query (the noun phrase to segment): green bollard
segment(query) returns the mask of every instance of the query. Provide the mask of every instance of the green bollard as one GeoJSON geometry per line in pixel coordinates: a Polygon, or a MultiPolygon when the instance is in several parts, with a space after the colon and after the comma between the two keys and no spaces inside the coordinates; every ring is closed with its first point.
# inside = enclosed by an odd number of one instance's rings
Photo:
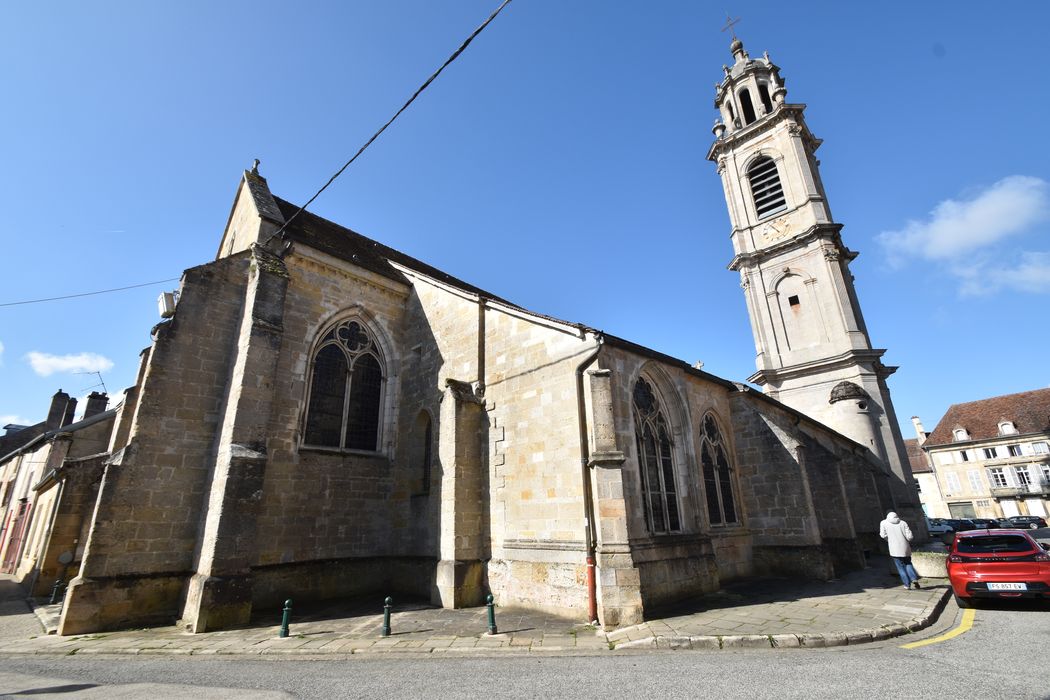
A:
{"type": "Polygon", "coordinates": [[[494,603],[494,598],[492,594],[487,595],[488,621],[488,634],[493,635],[498,634],[495,620],[494,603]]]}
{"type": "Polygon", "coordinates": [[[384,606],[384,615],[383,624],[381,632],[381,637],[387,637],[391,635],[391,622],[390,618],[393,601],[391,597],[385,597],[384,606]]]}
{"type": "Polygon", "coordinates": [[[61,578],[58,578],[54,583],[49,600],[49,604],[52,605],[56,603],[59,599],[59,591],[61,591],[63,586],[63,582],[61,578]]]}
{"type": "Polygon", "coordinates": [[[289,625],[292,606],[292,599],[287,599],[283,611],[282,621],[279,633],[279,638],[285,638],[289,637],[289,625]]]}

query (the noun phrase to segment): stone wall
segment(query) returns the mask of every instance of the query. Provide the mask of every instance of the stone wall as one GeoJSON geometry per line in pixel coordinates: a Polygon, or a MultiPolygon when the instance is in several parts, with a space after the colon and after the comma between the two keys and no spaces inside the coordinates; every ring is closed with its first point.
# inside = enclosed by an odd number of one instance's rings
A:
{"type": "Polygon", "coordinates": [[[841,458],[829,450],[817,439],[808,436],[802,453],[807,481],[811,494],[822,542],[831,558],[836,576],[861,568],[864,564],[861,548],[858,543],[853,525],[851,506],[847,499],[840,469],[841,458]]]}
{"type": "Polygon", "coordinates": [[[877,552],[882,543],[879,537],[879,525],[889,508],[880,501],[880,493],[876,485],[877,481],[887,479],[880,466],[864,451],[855,451],[842,454],[840,460],[840,467],[853,521],[853,527],[858,542],[861,548],[870,552],[877,552]]]}
{"type": "Polygon", "coordinates": [[[243,254],[191,269],[184,272],[176,317],[157,326],[127,446],[106,467],[79,576],[70,585],[58,631],[65,634],[171,621],[178,616],[187,577],[193,570],[202,510],[214,461],[213,450],[225,400],[247,282],[248,256],[243,254]]]}
{"type": "Polygon", "coordinates": [[[339,597],[384,588],[390,576],[388,564],[398,553],[395,544],[409,520],[408,497],[396,487],[403,467],[397,460],[399,421],[398,407],[402,372],[402,326],[408,287],[307,248],[295,248],[283,260],[288,278],[282,309],[280,346],[272,372],[272,395],[265,444],[265,469],[258,498],[254,552],[251,557],[251,604],[276,605],[286,598],[307,595],[313,598],[339,597]],[[309,373],[314,346],[331,325],[352,318],[365,325],[376,339],[382,355],[384,382],[379,446],[376,452],[302,446],[309,373]]]}
{"type": "MultiPolygon", "coordinates": [[[[629,555],[621,554],[614,561],[626,570],[616,572],[618,591],[607,592],[620,598],[620,624],[631,624],[642,617],[644,607],[718,589],[721,568],[735,576],[747,576],[753,571],[749,548],[723,545],[721,554],[735,558],[717,561],[713,537],[725,542],[747,540],[745,487],[735,455],[736,436],[726,427],[732,422],[728,388],[697,372],[685,371],[681,365],[617,344],[604,347],[599,366],[611,372],[615,444],[625,457],[615,483],[610,486],[610,494],[622,494],[629,555]],[[671,432],[681,526],[680,533],[651,534],[645,515],[632,402],[633,388],[641,375],[656,389],[671,432]],[[733,488],[738,522],[711,526],[703,493],[699,456],[702,438],[701,421],[711,413],[721,428],[734,474],[733,488]],[[633,602],[623,597],[633,590],[627,566],[635,568],[637,579],[633,602]]],[[[613,531],[603,523],[602,533],[613,531]]]]}
{"type": "Polygon", "coordinates": [[[375,594],[377,601],[377,611],[381,611],[382,598],[388,595],[404,595],[417,598],[429,598],[435,574],[435,559],[422,557],[356,557],[322,560],[317,560],[253,567],[252,605],[256,609],[280,608],[287,599],[310,601],[371,594],[375,594]]]}
{"type": "Polygon", "coordinates": [[[736,438],[738,467],[742,481],[748,484],[744,498],[748,516],[748,524],[757,545],[791,544],[796,545],[816,544],[820,539],[811,498],[799,459],[800,437],[776,419],[782,417],[769,410],[763,411],[744,394],[734,396],[733,427],[736,438]]]}

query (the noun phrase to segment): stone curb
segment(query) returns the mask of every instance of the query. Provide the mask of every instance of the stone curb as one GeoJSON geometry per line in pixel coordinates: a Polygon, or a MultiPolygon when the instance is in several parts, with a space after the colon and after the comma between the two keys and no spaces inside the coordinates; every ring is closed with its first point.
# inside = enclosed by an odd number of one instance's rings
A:
{"type": "Polygon", "coordinates": [[[819,648],[856,645],[884,640],[922,630],[935,622],[945,608],[951,593],[950,588],[941,592],[940,596],[928,613],[903,622],[849,632],[810,634],[688,636],[670,636],[658,635],[615,644],[614,650],[629,649],[707,650],[785,648],[819,648]]]}

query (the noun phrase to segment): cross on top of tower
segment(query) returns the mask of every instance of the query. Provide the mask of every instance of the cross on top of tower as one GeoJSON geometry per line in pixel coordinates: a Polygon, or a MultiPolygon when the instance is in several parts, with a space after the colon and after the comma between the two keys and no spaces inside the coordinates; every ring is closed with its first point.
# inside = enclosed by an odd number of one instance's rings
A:
{"type": "Polygon", "coordinates": [[[721,28],[722,32],[729,30],[733,39],[737,40],[733,27],[740,21],[739,17],[733,19],[727,11],[727,21],[725,26],[721,28]]]}

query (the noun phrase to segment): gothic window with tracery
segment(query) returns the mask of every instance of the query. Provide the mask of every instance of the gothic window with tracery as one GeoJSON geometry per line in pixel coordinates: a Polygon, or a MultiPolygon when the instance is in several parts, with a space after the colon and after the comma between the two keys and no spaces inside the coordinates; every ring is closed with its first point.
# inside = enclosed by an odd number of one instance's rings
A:
{"type": "Polygon", "coordinates": [[[702,423],[701,462],[704,486],[709,520],[712,525],[731,524],[739,522],[735,504],[732,471],[728,457],[728,448],[712,415],[708,414],[704,418],[702,423]]]}
{"type": "Polygon", "coordinates": [[[781,182],[775,162],[767,156],[762,156],[754,161],[747,170],[747,176],[749,181],[757,215],[760,220],[786,210],[787,206],[781,182]]]}
{"type": "Polygon", "coordinates": [[[643,505],[648,526],[652,533],[660,534],[680,531],[681,527],[670,431],[652,386],[644,379],[640,378],[634,387],[633,402],[637,443],[643,490],[643,505]]]}
{"type": "Polygon", "coordinates": [[[361,323],[351,320],[340,323],[326,333],[317,347],[312,364],[312,375],[304,438],[305,445],[376,451],[378,446],[384,378],[381,354],[373,336],[361,323]]]}

